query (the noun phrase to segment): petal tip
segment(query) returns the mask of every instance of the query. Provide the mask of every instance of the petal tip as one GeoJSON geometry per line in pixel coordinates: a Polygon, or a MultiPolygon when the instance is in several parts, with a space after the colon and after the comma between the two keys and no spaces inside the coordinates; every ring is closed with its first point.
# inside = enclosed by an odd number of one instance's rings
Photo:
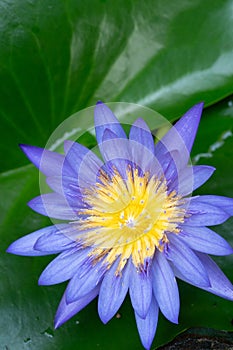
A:
{"type": "Polygon", "coordinates": [[[36,197],[32,199],[28,202],[27,201],[27,206],[34,211],[36,211],[35,208],[36,203],[35,205],[36,201],[35,199],[38,197],[36,197]]]}
{"type": "Polygon", "coordinates": [[[44,285],[40,278],[39,277],[38,284],[39,286],[43,286],[44,285]]]}
{"type": "Polygon", "coordinates": [[[19,147],[27,157],[31,160],[29,157],[30,157],[31,151],[32,151],[38,147],[34,146],[33,146],[25,144],[19,144],[19,147]]]}
{"type": "Polygon", "coordinates": [[[10,246],[6,249],[6,253],[14,254],[14,250],[13,247],[14,243],[10,244],[10,246]]]}
{"type": "MultiPolygon", "coordinates": [[[[200,102],[196,104],[191,107],[185,114],[185,116],[190,117],[190,116],[195,117],[197,118],[194,118],[198,120],[198,125],[199,123],[199,122],[204,106],[204,102],[200,102]]],[[[197,124],[196,127],[198,126],[197,124]]]]}
{"type": "Polygon", "coordinates": [[[43,271],[38,280],[38,285],[40,286],[51,285],[51,282],[50,284],[47,275],[45,278],[44,275],[43,271]]]}
{"type": "Polygon", "coordinates": [[[198,107],[203,109],[204,107],[204,101],[201,101],[195,105],[198,106],[198,107]]]}
{"type": "Polygon", "coordinates": [[[20,149],[24,151],[24,149],[28,147],[28,145],[24,144],[19,143],[21,144],[18,145],[20,149]]]}
{"type": "Polygon", "coordinates": [[[60,321],[59,318],[57,320],[55,316],[54,325],[54,329],[56,329],[60,328],[60,326],[65,322],[60,321]]]}
{"type": "Polygon", "coordinates": [[[99,315],[100,318],[103,324],[107,324],[109,320],[109,319],[103,316],[104,315],[99,315]]]}
{"type": "Polygon", "coordinates": [[[24,250],[21,245],[20,243],[21,239],[19,239],[10,244],[8,248],[6,249],[6,253],[17,255],[25,255],[23,250],[24,250]]]}
{"type": "Polygon", "coordinates": [[[228,249],[228,254],[226,255],[230,255],[233,254],[233,246],[232,248],[229,244],[228,249]]]}
{"type": "Polygon", "coordinates": [[[204,101],[200,101],[202,102],[199,102],[192,106],[188,111],[188,112],[191,111],[189,112],[193,111],[192,112],[196,110],[197,113],[198,111],[198,114],[201,114],[204,107],[204,101]]]}
{"type": "Polygon", "coordinates": [[[172,318],[168,320],[175,324],[179,324],[178,316],[175,316],[172,318]]]}

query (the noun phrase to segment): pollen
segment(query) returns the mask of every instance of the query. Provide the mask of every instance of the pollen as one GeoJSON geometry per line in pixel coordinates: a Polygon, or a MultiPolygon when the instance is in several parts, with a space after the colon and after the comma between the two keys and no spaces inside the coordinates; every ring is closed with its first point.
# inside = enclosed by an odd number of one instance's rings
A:
{"type": "Polygon", "coordinates": [[[94,247],[92,253],[93,261],[97,262],[101,259],[109,268],[114,263],[116,259],[120,259],[116,274],[120,273],[129,258],[131,258],[134,265],[140,270],[149,259],[152,259],[156,249],[163,251],[164,247],[168,242],[167,233],[179,234],[179,224],[184,222],[185,211],[181,197],[177,195],[175,191],[168,192],[167,184],[165,179],[152,176],[148,173],[142,175],[137,168],[133,168],[129,166],[126,172],[126,176],[122,177],[118,171],[114,168],[114,174],[110,176],[103,171],[100,174],[99,180],[94,187],[85,190],[85,195],[86,209],[79,213],[81,217],[79,224],[82,233],[78,235],[77,240],[82,242],[86,246],[90,246],[94,247]]]}

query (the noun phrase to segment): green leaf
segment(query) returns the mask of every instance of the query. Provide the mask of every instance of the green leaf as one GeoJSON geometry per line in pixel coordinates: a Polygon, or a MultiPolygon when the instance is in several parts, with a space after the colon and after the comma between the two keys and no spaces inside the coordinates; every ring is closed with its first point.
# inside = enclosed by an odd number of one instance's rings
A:
{"type": "Polygon", "coordinates": [[[205,100],[206,105],[212,104],[233,92],[233,47],[232,34],[233,18],[231,14],[232,2],[226,0],[220,1],[181,0],[172,3],[168,0],[139,2],[94,0],[81,2],[74,0],[0,0],[0,111],[2,134],[2,149],[7,156],[2,159],[2,169],[7,170],[27,163],[17,147],[17,143],[28,143],[43,146],[50,134],[61,121],[81,108],[95,104],[97,100],[134,102],[149,106],[169,117],[176,117],[197,101],[205,100]]]}

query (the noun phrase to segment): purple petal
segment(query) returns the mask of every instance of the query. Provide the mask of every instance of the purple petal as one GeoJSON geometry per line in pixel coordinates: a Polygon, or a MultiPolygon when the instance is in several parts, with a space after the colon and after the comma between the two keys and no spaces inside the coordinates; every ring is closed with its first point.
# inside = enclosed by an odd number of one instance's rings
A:
{"type": "Polygon", "coordinates": [[[90,248],[85,248],[78,250],[74,247],[73,249],[64,251],[49,264],[42,273],[39,279],[39,285],[51,285],[60,283],[65,281],[73,277],[77,272],[80,267],[83,263],[88,257],[88,253],[90,252],[90,248]]]}
{"type": "Polygon", "coordinates": [[[163,157],[162,156],[161,164],[163,167],[163,174],[165,177],[170,191],[176,190],[177,193],[178,191],[178,187],[176,187],[176,180],[178,177],[178,172],[179,166],[176,162],[178,158],[179,160],[179,155],[177,151],[172,151],[168,153],[165,153],[163,157]]]}
{"type": "MultiPolygon", "coordinates": [[[[193,190],[197,189],[198,188],[208,180],[212,175],[215,170],[215,168],[211,166],[207,166],[201,165],[199,166],[193,166],[193,173],[194,179],[193,190]]],[[[188,178],[184,176],[183,179],[183,181],[188,181],[188,178]]]]}
{"type": "MultiPolygon", "coordinates": [[[[177,131],[182,138],[185,144],[185,145],[189,152],[191,151],[196,134],[199,124],[204,104],[203,102],[202,102],[195,105],[188,110],[181,119],[178,120],[174,126],[177,131]]],[[[167,140],[173,134],[171,130],[169,130],[170,135],[166,134],[167,140]]],[[[174,139],[170,141],[175,145],[175,141],[174,139]]]]}
{"type": "Polygon", "coordinates": [[[209,280],[206,272],[204,267],[198,258],[192,250],[177,237],[173,234],[168,234],[168,238],[170,242],[166,254],[168,259],[172,261],[172,262],[179,271],[181,271],[184,276],[191,282],[195,281],[196,285],[204,287],[209,287],[209,280]]]}
{"type": "Polygon", "coordinates": [[[105,129],[102,139],[102,142],[109,140],[118,138],[116,134],[114,133],[109,129],[105,129]]]}
{"type": "Polygon", "coordinates": [[[97,176],[103,164],[102,162],[92,151],[78,143],[70,141],[65,141],[64,146],[66,156],[65,165],[66,162],[70,165],[74,172],[77,179],[78,180],[73,183],[77,183],[80,188],[95,184],[97,176]]]}
{"type": "Polygon", "coordinates": [[[66,299],[67,303],[71,303],[81,298],[93,290],[98,284],[106,271],[106,266],[102,264],[104,263],[101,261],[94,266],[90,266],[92,267],[84,274],[83,273],[81,277],[79,273],[78,273],[72,277],[70,281],[66,290],[66,299]]]}
{"type": "Polygon", "coordinates": [[[182,225],[182,233],[180,233],[179,238],[184,242],[191,248],[198,251],[205,253],[222,256],[232,254],[233,250],[231,246],[219,235],[210,229],[206,227],[197,227],[182,225]]]}
{"type": "Polygon", "coordinates": [[[131,264],[128,262],[126,266],[123,270],[121,275],[116,275],[116,269],[119,262],[117,259],[110,269],[105,275],[101,285],[98,302],[98,312],[101,319],[103,323],[107,323],[115,314],[118,310],[124,300],[128,290],[129,282],[130,270],[131,264]]]}
{"type": "Polygon", "coordinates": [[[149,128],[143,119],[140,118],[135,121],[130,130],[129,139],[140,143],[145,147],[153,154],[154,154],[155,145],[154,142],[151,132],[149,128]]]}
{"type": "Polygon", "coordinates": [[[53,233],[56,229],[55,226],[50,226],[45,228],[44,228],[34,232],[22,237],[14,242],[7,248],[7,252],[10,253],[18,255],[29,256],[41,256],[50,254],[54,254],[58,252],[60,252],[56,250],[52,252],[46,252],[38,251],[34,249],[34,245],[36,244],[37,240],[44,236],[44,235],[53,233]]]}
{"type": "Polygon", "coordinates": [[[178,193],[183,195],[184,196],[189,194],[193,191],[199,187],[209,179],[215,170],[216,169],[210,166],[204,166],[200,165],[202,166],[196,166],[184,168],[179,174],[179,176],[173,184],[174,189],[176,188],[178,189],[178,193]]]}
{"type": "Polygon", "coordinates": [[[130,151],[129,140],[127,139],[112,138],[110,139],[104,140],[103,142],[99,144],[99,147],[103,158],[105,162],[112,161],[116,159],[121,159],[129,161],[131,161],[131,155],[130,151]]]}
{"type": "Polygon", "coordinates": [[[156,152],[160,153],[161,144],[164,145],[167,151],[178,150],[180,157],[180,169],[184,167],[187,163],[189,159],[189,155],[195,138],[200,119],[203,107],[203,102],[195,105],[185,113],[183,117],[174,125],[160,141],[156,146],[156,152]]]}
{"type": "Polygon", "coordinates": [[[64,143],[64,149],[66,157],[66,159],[74,171],[75,174],[77,174],[81,163],[82,162],[84,157],[89,153],[92,153],[89,149],[82,145],[76,142],[68,140],[65,140],[64,143]]]}
{"type": "Polygon", "coordinates": [[[214,205],[207,203],[201,201],[202,196],[198,197],[195,197],[191,198],[190,203],[188,209],[188,214],[190,214],[190,216],[186,218],[185,223],[190,226],[211,226],[219,224],[224,222],[228,219],[230,215],[224,210],[214,205]]]}
{"type": "Polygon", "coordinates": [[[98,143],[102,143],[105,130],[108,129],[114,133],[117,137],[122,138],[126,138],[126,135],[122,127],[117,119],[111,110],[103,103],[100,102],[96,104],[96,105],[94,113],[95,125],[96,135],[97,141],[98,143]]]}
{"type": "Polygon", "coordinates": [[[157,175],[158,178],[162,173],[163,175],[163,169],[162,164],[160,164],[158,160],[155,156],[154,152],[151,152],[147,147],[143,145],[138,141],[131,140],[129,141],[130,153],[131,154],[130,158],[134,164],[138,166],[144,173],[149,172],[150,174],[157,175]]]}
{"type": "Polygon", "coordinates": [[[145,318],[148,312],[150,306],[152,295],[152,284],[151,277],[149,271],[145,272],[138,272],[135,266],[132,263],[132,266],[130,280],[129,292],[130,296],[132,305],[135,311],[141,318],[145,318]]]}
{"type": "Polygon", "coordinates": [[[207,271],[209,278],[211,286],[208,288],[203,288],[206,290],[212,293],[229,300],[233,301],[233,286],[232,284],[217,265],[210,257],[204,254],[198,252],[198,256],[200,260],[205,267],[207,271]]]}
{"type": "Polygon", "coordinates": [[[64,188],[62,186],[62,176],[50,176],[46,178],[46,182],[51,189],[55,192],[64,196],[64,188]]]}
{"type": "MultiPolygon", "coordinates": [[[[20,145],[21,148],[26,155],[33,164],[43,173],[47,176],[55,176],[60,175],[62,174],[62,170],[64,166],[64,161],[65,159],[64,155],[59,154],[45,149],[34,146],[24,145],[20,145]]],[[[72,171],[70,167],[67,167],[66,172],[70,175],[72,175],[72,171]]]]}
{"type": "Polygon", "coordinates": [[[33,199],[28,203],[29,207],[33,209],[35,211],[43,215],[53,218],[64,220],[76,220],[78,216],[77,217],[78,212],[82,206],[82,202],[77,201],[77,206],[76,208],[72,208],[65,199],[61,196],[55,193],[47,193],[49,194],[44,194],[33,199]]]}
{"type": "Polygon", "coordinates": [[[180,155],[178,151],[177,150],[169,151],[167,149],[162,143],[158,142],[155,147],[155,154],[158,164],[159,162],[160,167],[162,170],[161,175],[160,173],[158,177],[165,176],[169,189],[178,191],[178,187],[177,189],[173,184],[175,183],[178,176],[178,171],[180,167],[180,155]]]}
{"type": "Polygon", "coordinates": [[[77,203],[83,203],[83,195],[80,188],[80,178],[76,177],[76,178],[72,177],[62,176],[53,176],[51,177],[47,177],[46,181],[50,188],[54,190],[58,194],[63,196],[67,202],[68,206],[70,206],[74,208],[76,207],[77,203]]]}
{"type": "Polygon", "coordinates": [[[135,315],[137,326],[141,341],[145,349],[149,350],[153,341],[156,331],[158,319],[158,313],[159,309],[157,303],[153,297],[152,296],[151,303],[145,319],[141,318],[135,311],[135,315]]]}
{"type": "Polygon", "coordinates": [[[180,305],[178,288],[175,277],[173,271],[163,253],[157,252],[155,255],[154,261],[152,266],[152,270],[153,282],[152,281],[154,295],[158,303],[159,307],[161,311],[167,319],[174,323],[178,323],[178,318],[180,305]]]}
{"type": "MultiPolygon", "coordinates": [[[[196,134],[199,124],[204,104],[202,102],[195,105],[188,110],[183,116],[183,117],[178,120],[174,126],[174,128],[178,132],[184,143],[189,153],[191,151],[196,134]]],[[[174,131],[172,127],[166,135],[165,134],[164,140],[168,140],[168,144],[170,145],[170,148],[173,144],[173,149],[177,149],[177,145],[175,141],[177,141],[172,137],[176,136],[176,132],[174,131]]],[[[184,144],[180,144],[181,148],[180,148],[182,151],[183,145],[184,144]]]]}
{"type": "Polygon", "coordinates": [[[59,327],[68,320],[76,314],[91,302],[98,294],[99,290],[99,286],[98,286],[82,298],[73,303],[69,304],[66,303],[66,291],[64,294],[59,305],[55,318],[55,328],[59,327]]]}
{"type": "Polygon", "coordinates": [[[194,198],[194,202],[197,202],[210,204],[219,208],[225,211],[229,216],[233,216],[233,198],[226,197],[222,196],[210,195],[203,195],[194,198]]]}
{"type": "Polygon", "coordinates": [[[64,196],[65,194],[69,194],[69,191],[72,195],[76,195],[80,193],[80,190],[77,184],[77,178],[64,176],[50,176],[46,178],[46,181],[49,186],[51,189],[59,194],[61,194],[64,196]]]}
{"type": "Polygon", "coordinates": [[[54,226],[54,231],[46,233],[40,237],[39,238],[36,242],[34,246],[34,249],[44,252],[52,254],[53,251],[61,252],[61,251],[69,249],[74,247],[78,244],[75,242],[62,233],[62,230],[68,231],[71,230],[70,225],[62,224],[56,224],[58,225],[54,226]]]}
{"type": "Polygon", "coordinates": [[[198,253],[196,253],[199,259],[205,267],[210,282],[210,286],[206,287],[200,286],[196,283],[195,284],[195,280],[191,281],[186,278],[182,273],[183,272],[179,271],[174,267],[174,271],[176,276],[180,279],[188,283],[207,291],[224,298],[233,301],[233,286],[226,276],[224,274],[213,260],[207,255],[206,254],[197,252],[198,253]]]}
{"type": "Polygon", "coordinates": [[[114,139],[109,139],[102,142],[99,146],[101,153],[105,162],[110,162],[117,167],[120,161],[124,161],[122,163],[123,168],[119,169],[119,172],[124,174],[127,168],[124,162],[125,160],[128,164],[132,164],[142,170],[144,173],[148,171],[152,174],[157,174],[160,169],[160,174],[162,168],[155,156],[151,151],[140,143],[132,140],[116,138],[114,139]]]}

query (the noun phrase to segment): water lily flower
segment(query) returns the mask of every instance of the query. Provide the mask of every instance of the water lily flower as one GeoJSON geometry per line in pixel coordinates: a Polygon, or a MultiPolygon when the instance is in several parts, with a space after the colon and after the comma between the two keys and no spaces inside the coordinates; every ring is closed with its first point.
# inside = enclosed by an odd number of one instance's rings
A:
{"type": "Polygon", "coordinates": [[[233,199],[221,196],[210,195],[192,196],[192,192],[208,180],[215,169],[210,166],[192,166],[188,160],[195,137],[203,107],[202,103],[193,106],[167,133],[159,142],[155,143],[147,124],[141,119],[137,119],[132,126],[128,137],[111,110],[104,104],[100,102],[96,105],[94,114],[96,136],[102,159],[81,144],[69,141],[64,142],[64,155],[34,146],[21,145],[22,149],[29,159],[46,176],[47,182],[53,192],[41,195],[31,200],[28,204],[34,211],[51,218],[62,219],[61,223],[41,229],[19,239],[10,245],[8,252],[15,254],[29,256],[38,256],[50,254],[59,254],[44,270],[39,279],[39,285],[51,285],[70,280],[55,316],[55,327],[59,327],[98,296],[98,312],[101,320],[106,323],[115,315],[129,292],[141,341],[146,350],[150,348],[156,331],[159,309],[172,323],[177,323],[180,305],[177,278],[195,286],[227,299],[233,300],[233,287],[231,283],[208,254],[219,255],[232,254],[233,250],[223,238],[206,226],[219,225],[233,215],[233,199]]]}

